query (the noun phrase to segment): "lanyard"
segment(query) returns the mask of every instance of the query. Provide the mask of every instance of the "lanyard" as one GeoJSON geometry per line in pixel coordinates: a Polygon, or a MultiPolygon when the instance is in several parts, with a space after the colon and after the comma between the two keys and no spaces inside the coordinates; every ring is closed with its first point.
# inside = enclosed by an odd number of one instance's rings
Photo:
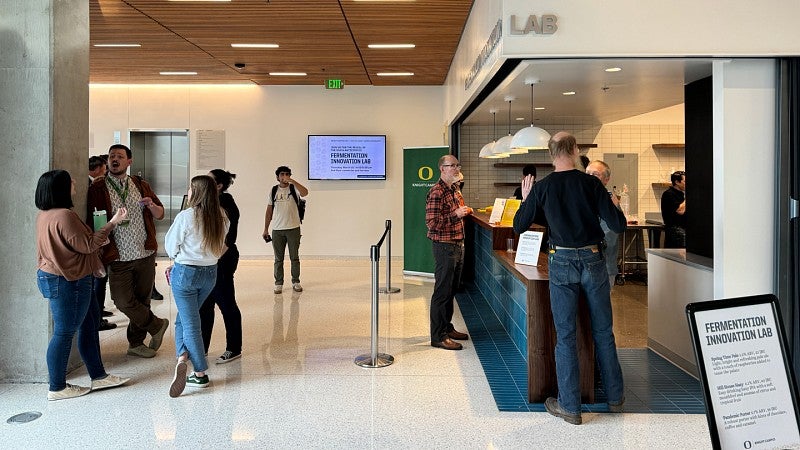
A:
{"type": "Polygon", "coordinates": [[[120,198],[123,206],[125,205],[129,190],[128,178],[127,175],[123,183],[125,184],[123,188],[118,187],[116,183],[109,178],[111,177],[107,177],[107,182],[117,194],[120,198]]]}

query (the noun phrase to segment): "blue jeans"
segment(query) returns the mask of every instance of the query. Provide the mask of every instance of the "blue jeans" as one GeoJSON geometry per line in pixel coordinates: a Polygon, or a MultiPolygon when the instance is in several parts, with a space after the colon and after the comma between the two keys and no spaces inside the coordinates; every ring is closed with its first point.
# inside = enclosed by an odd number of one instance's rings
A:
{"type": "Polygon", "coordinates": [[[610,288],[604,259],[602,253],[589,249],[558,249],[549,255],[550,299],[553,318],[557,336],[555,355],[559,405],[569,414],[579,414],[581,407],[580,378],[576,339],[576,327],[579,296],[582,289],[585,293],[590,313],[596,360],[600,368],[601,378],[610,404],[619,404],[623,397],[623,378],[617,354],[613,329],[612,311],[610,299],[610,288]]]}
{"type": "Polygon", "coordinates": [[[275,260],[274,263],[274,271],[275,285],[284,285],[284,260],[286,247],[288,246],[291,265],[291,280],[293,284],[300,282],[300,269],[299,248],[301,236],[300,226],[296,228],[285,230],[272,230],[273,246],[275,260]]]}
{"type": "Polygon", "coordinates": [[[104,378],[106,374],[101,360],[98,329],[100,317],[99,308],[92,298],[92,275],[70,282],[65,277],[37,270],[37,285],[43,297],[48,298],[53,322],[53,334],[49,342],[46,358],[48,369],[50,391],[60,391],[66,387],[66,373],[74,335],[78,334],[77,341],[79,353],[92,379],[104,378]]]}
{"type": "Polygon", "coordinates": [[[199,311],[202,304],[207,298],[215,285],[217,266],[197,266],[175,263],[171,273],[171,286],[177,310],[175,325],[175,339],[176,353],[178,357],[187,352],[195,372],[203,372],[209,367],[205,354],[201,330],[201,324],[199,311]]]}

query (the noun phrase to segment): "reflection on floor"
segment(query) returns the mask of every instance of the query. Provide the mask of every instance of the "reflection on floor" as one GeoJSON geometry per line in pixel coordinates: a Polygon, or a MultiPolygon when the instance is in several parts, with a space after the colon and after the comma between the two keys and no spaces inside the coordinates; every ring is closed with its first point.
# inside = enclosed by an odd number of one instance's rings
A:
{"type": "MultiPolygon", "coordinates": [[[[45,383],[0,384],[0,435],[3,448],[300,448],[548,448],[591,449],[622,448],[711,448],[704,414],[617,414],[585,413],[582,426],[572,426],[546,413],[512,413],[499,410],[476,350],[477,329],[462,351],[446,351],[429,346],[429,301],[432,289],[431,280],[403,278],[397,262],[391,286],[401,288],[400,294],[380,295],[379,350],[394,356],[395,364],[381,369],[363,369],[354,364],[355,357],[370,351],[370,264],[368,260],[303,259],[301,277],[305,292],[272,294],[272,260],[241,261],[236,276],[237,299],[243,314],[244,342],[242,358],[220,366],[213,362],[225,349],[225,329],[218,315],[209,355],[211,386],[207,389],[188,389],[178,398],[169,398],[168,391],[175,367],[174,326],[170,327],[156,358],[146,359],[126,356],[125,318],[107,301],[118,329],[100,332],[103,360],[108,373],[133,378],[127,386],[92,393],[76,399],[47,402],[45,383]],[[29,411],[42,412],[41,418],[25,424],[7,424],[6,418],[29,411]]],[[[154,311],[161,317],[175,318],[174,301],[159,269],[157,285],[166,300],[153,302],[154,311]]],[[[68,374],[68,382],[86,386],[90,381],[82,366],[68,374]]],[[[453,323],[462,330],[465,322],[457,308],[453,323]]],[[[41,358],[30,363],[44,365],[46,342],[41,342],[41,358]]]]}
{"type": "MultiPolygon", "coordinates": [[[[612,296],[614,315],[614,326],[625,385],[625,412],[636,413],[677,413],[700,414],[705,413],[700,382],[650,350],[646,348],[647,332],[646,285],[630,283],[615,287],[612,296]]],[[[498,407],[502,411],[545,411],[542,403],[527,403],[527,367],[526,362],[509,337],[478,289],[469,288],[457,296],[459,306],[472,338],[477,352],[498,407]]],[[[595,392],[597,404],[583,404],[582,409],[586,412],[607,412],[606,398],[599,380],[595,392]]]]}

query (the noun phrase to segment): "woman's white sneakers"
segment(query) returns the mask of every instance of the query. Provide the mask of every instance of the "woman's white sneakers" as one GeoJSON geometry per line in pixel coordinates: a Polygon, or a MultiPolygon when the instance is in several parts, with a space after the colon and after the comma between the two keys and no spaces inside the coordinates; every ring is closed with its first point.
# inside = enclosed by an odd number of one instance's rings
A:
{"type": "Polygon", "coordinates": [[[170,386],[169,392],[169,396],[173,398],[178,397],[182,393],[186,386],[187,363],[184,361],[179,361],[176,365],[175,370],[174,377],[170,386]]]}
{"type": "Polygon", "coordinates": [[[67,384],[64,389],[57,391],[49,391],[47,395],[48,401],[52,401],[72,398],[82,396],[87,394],[92,390],[89,388],[75,385],[67,384]]]}

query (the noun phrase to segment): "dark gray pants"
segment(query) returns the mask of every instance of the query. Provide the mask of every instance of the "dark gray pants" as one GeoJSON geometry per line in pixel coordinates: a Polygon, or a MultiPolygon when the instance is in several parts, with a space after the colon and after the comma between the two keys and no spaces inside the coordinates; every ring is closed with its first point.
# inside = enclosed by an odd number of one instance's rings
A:
{"type": "Polygon", "coordinates": [[[299,248],[301,235],[300,226],[296,228],[287,230],[272,230],[272,236],[273,240],[272,243],[275,257],[274,270],[275,285],[284,285],[284,260],[286,247],[288,246],[291,265],[292,284],[300,282],[300,269],[299,248]]]}
{"type": "Polygon", "coordinates": [[[445,338],[447,333],[454,329],[451,323],[454,311],[454,295],[460,276],[463,260],[463,243],[447,243],[433,241],[432,246],[435,263],[435,283],[430,306],[430,329],[432,342],[440,342],[445,338]]]}

